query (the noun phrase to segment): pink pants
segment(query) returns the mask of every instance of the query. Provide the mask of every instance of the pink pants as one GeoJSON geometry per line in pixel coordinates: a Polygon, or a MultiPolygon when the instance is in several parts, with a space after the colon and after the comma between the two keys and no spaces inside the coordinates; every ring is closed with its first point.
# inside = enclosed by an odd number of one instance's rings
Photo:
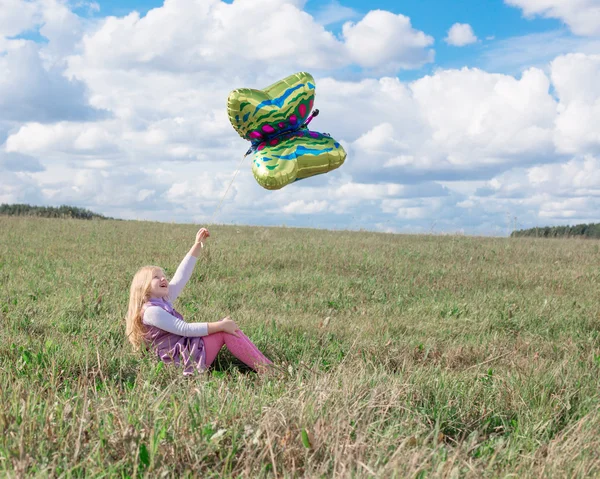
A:
{"type": "Polygon", "coordinates": [[[205,347],[206,361],[206,368],[212,364],[223,345],[227,346],[231,353],[245,364],[256,371],[261,365],[268,365],[273,363],[267,358],[266,358],[242,331],[238,330],[236,333],[238,337],[228,333],[220,332],[211,334],[203,337],[205,347]]]}

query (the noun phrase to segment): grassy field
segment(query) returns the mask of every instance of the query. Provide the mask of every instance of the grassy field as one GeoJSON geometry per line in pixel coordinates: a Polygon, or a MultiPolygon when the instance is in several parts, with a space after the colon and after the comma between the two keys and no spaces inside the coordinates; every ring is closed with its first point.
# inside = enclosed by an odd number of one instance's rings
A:
{"type": "Polygon", "coordinates": [[[600,301],[600,243],[593,240],[492,239],[448,236],[413,236],[275,228],[212,226],[210,244],[176,306],[189,321],[213,321],[230,314],[261,349],[286,371],[277,377],[263,378],[242,369],[230,355],[222,353],[214,371],[187,379],[176,368],[162,367],[153,359],[132,353],[123,335],[130,280],[143,264],[158,264],[171,275],[195,239],[196,226],[133,222],[0,218],[0,476],[17,477],[454,477],[583,477],[600,475],[600,301]]]}

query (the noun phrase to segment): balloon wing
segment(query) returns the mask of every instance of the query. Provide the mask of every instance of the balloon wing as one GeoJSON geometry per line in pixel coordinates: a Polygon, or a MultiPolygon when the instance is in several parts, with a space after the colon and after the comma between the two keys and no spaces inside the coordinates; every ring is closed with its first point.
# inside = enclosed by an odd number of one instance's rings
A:
{"type": "Polygon", "coordinates": [[[341,145],[328,135],[306,130],[299,131],[259,144],[253,156],[253,163],[252,170],[255,178],[260,185],[269,190],[279,189],[293,182],[316,175],[326,173],[342,165],[346,157],[346,153],[341,145]]]}
{"type": "Polygon", "coordinates": [[[304,123],[311,111],[314,101],[315,87],[314,78],[308,73],[302,72],[290,76],[262,90],[244,88],[235,90],[230,93],[228,100],[228,115],[231,123],[240,136],[252,142],[257,143],[274,135],[297,129],[304,123]]]}

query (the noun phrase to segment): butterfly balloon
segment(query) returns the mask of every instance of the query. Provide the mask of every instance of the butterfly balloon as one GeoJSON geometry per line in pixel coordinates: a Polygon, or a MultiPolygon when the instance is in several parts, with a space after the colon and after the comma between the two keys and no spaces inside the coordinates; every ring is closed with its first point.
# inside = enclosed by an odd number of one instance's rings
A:
{"type": "Polygon", "coordinates": [[[347,155],[342,146],[329,135],[307,130],[308,123],[318,114],[318,110],[312,111],[315,94],[315,81],[309,73],[302,72],[290,76],[262,90],[243,88],[232,91],[228,98],[228,116],[234,128],[241,137],[252,142],[247,154],[252,154],[253,162],[252,169],[254,177],[261,186],[270,190],[279,189],[295,181],[334,170],[343,164],[347,155]]]}

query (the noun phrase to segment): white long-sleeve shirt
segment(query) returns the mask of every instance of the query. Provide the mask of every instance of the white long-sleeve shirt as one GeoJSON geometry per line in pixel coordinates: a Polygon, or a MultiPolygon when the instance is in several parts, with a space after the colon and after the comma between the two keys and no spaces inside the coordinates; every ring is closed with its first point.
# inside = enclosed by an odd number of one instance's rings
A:
{"type": "MultiPolygon", "coordinates": [[[[160,307],[156,306],[149,306],[145,311],[143,317],[143,323],[180,336],[191,337],[208,336],[208,323],[187,323],[172,315],[160,307]]],[[[184,257],[169,284],[169,299],[171,303],[178,297],[189,280],[196,264],[197,258],[189,254],[184,257]]]]}

